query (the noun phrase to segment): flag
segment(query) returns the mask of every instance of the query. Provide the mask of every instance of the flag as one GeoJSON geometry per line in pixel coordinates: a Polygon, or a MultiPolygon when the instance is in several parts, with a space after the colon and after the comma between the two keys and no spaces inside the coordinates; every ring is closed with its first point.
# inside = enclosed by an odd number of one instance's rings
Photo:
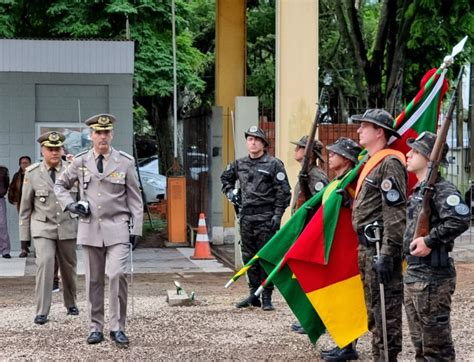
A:
{"type": "MultiPolygon", "coordinates": [[[[298,282],[293,276],[292,272],[287,265],[283,265],[275,275],[272,281],[278,289],[292,311],[306,332],[311,342],[316,343],[317,339],[326,331],[323,323],[298,282]]],[[[280,263],[287,252],[294,243],[304,228],[309,211],[309,208],[317,208],[321,204],[324,188],[299,208],[292,217],[257,254],[259,258],[260,263],[269,275],[280,263]]]]}
{"type": "Polygon", "coordinates": [[[321,206],[285,256],[284,260],[294,274],[311,304],[338,346],[342,348],[368,331],[368,322],[362,282],[358,267],[357,236],[352,227],[351,216],[351,209],[341,206],[343,196],[337,193],[338,189],[354,190],[354,184],[362,164],[360,163],[340,180],[333,180],[324,191],[321,206]]]}
{"type": "MultiPolygon", "coordinates": [[[[426,73],[421,81],[421,86],[420,90],[415,97],[401,113],[396,118],[394,122],[394,127],[403,136],[399,139],[392,137],[389,143],[391,148],[406,154],[412,149],[406,144],[407,138],[415,138],[424,131],[428,131],[436,133],[439,114],[442,100],[449,87],[445,75],[447,70],[437,69],[433,68],[426,73]]],[[[409,173],[408,188],[410,191],[417,181],[416,177],[413,173],[409,173]]]]}

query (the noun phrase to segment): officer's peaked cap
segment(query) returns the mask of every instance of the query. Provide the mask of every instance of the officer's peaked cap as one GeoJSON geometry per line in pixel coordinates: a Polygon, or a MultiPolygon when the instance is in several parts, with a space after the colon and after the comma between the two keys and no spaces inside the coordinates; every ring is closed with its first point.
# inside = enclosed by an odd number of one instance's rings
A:
{"type": "Polygon", "coordinates": [[[50,147],[61,147],[64,145],[65,137],[62,133],[55,131],[51,131],[41,134],[37,140],[37,142],[41,144],[41,146],[50,147]]]}

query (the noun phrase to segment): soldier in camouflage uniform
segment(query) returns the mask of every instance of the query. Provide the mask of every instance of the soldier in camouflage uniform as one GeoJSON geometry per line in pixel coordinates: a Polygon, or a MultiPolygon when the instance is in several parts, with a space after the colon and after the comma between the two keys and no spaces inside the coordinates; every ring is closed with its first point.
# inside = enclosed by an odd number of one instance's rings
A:
{"type": "MultiPolygon", "coordinates": [[[[266,244],[279,228],[282,216],[290,201],[291,193],[284,165],[280,160],[269,155],[265,149],[269,144],[263,131],[255,126],[251,126],[245,134],[247,148],[249,155],[230,163],[221,175],[222,191],[234,205],[238,203],[241,208],[240,217],[241,246],[243,262],[246,263],[266,244]],[[237,180],[240,184],[240,190],[241,200],[239,200],[239,193],[236,189],[237,180]]],[[[262,305],[263,310],[274,310],[271,301],[273,285],[268,285],[264,290],[262,296],[262,303],[254,294],[267,275],[259,263],[258,263],[249,269],[247,273],[249,280],[250,295],[235,306],[239,308],[262,305]]]]}
{"type": "MultiPolygon", "coordinates": [[[[328,183],[328,178],[325,172],[315,163],[318,158],[322,162],[324,162],[321,151],[324,145],[318,140],[314,140],[313,145],[312,153],[307,174],[308,180],[308,186],[312,196],[323,189],[328,183]]],[[[302,164],[304,159],[304,152],[309,136],[303,136],[298,142],[290,142],[295,145],[295,160],[302,164]]],[[[293,198],[291,205],[291,214],[293,215],[297,208],[297,203],[300,192],[300,183],[297,182],[294,189],[293,198]]]]}
{"type": "MultiPolygon", "coordinates": [[[[422,206],[424,182],[427,174],[429,158],[435,143],[436,135],[430,132],[424,132],[415,139],[410,139],[406,142],[412,149],[407,155],[407,170],[415,173],[419,182],[415,187],[412,196],[408,199],[407,214],[407,225],[404,237],[404,252],[408,265],[404,278],[405,289],[404,302],[412,341],[415,348],[417,361],[432,361],[436,360],[455,361],[455,352],[451,334],[450,316],[451,308],[451,297],[455,290],[456,278],[456,273],[453,260],[448,254],[453,248],[455,238],[462,234],[469,226],[470,218],[470,211],[457,188],[450,182],[439,175],[434,186],[434,194],[430,201],[431,211],[429,222],[429,235],[415,238],[414,234],[417,220],[422,206]]],[[[444,150],[444,156],[448,152],[448,147],[445,143],[444,150]]]]}
{"type": "MultiPolygon", "coordinates": [[[[358,162],[358,156],[363,149],[353,140],[345,137],[340,137],[335,143],[327,146],[326,147],[329,153],[329,169],[337,174],[333,180],[333,181],[342,179],[358,162]]],[[[343,348],[335,347],[329,350],[324,350],[320,352],[321,359],[328,361],[335,361],[358,360],[358,354],[356,350],[357,339],[343,348]]],[[[351,206],[351,199],[350,192],[345,192],[343,200],[343,205],[351,206]]]]}
{"type": "Polygon", "coordinates": [[[353,120],[360,123],[358,130],[360,144],[368,151],[369,158],[362,171],[357,184],[352,216],[353,226],[359,237],[359,267],[364,287],[368,316],[369,328],[373,334],[372,345],[373,360],[383,359],[384,354],[383,339],[383,329],[379,283],[384,283],[389,359],[395,361],[402,347],[402,254],[403,234],[406,223],[406,193],[407,173],[405,167],[405,156],[399,152],[387,148],[387,142],[391,136],[401,137],[393,128],[393,117],[387,112],[380,109],[369,109],[362,115],[351,116],[353,120]],[[376,246],[365,237],[364,228],[376,221],[383,226],[380,257],[373,259],[376,255],[376,246]]]}

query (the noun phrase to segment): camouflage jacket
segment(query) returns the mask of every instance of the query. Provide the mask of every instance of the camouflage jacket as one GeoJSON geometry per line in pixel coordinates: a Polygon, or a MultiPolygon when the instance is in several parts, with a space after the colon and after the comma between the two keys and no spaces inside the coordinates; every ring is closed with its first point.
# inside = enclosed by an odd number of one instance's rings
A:
{"type": "MultiPolygon", "coordinates": [[[[424,237],[426,245],[432,249],[431,253],[422,259],[428,260],[441,252],[449,252],[453,250],[455,238],[462,234],[469,227],[470,219],[470,212],[469,208],[465,203],[460,193],[452,183],[439,176],[435,184],[433,197],[430,201],[431,210],[431,214],[429,222],[430,230],[428,235],[424,237]]],[[[422,205],[424,183],[420,183],[415,186],[413,194],[409,198],[407,206],[407,223],[404,238],[404,245],[403,249],[405,257],[410,255],[409,245],[413,241],[417,221],[422,205]]],[[[454,269],[434,267],[421,262],[421,264],[409,265],[405,278],[405,282],[411,282],[428,277],[431,279],[446,276],[454,276],[454,269]]]]}
{"type": "Polygon", "coordinates": [[[223,193],[225,194],[235,188],[238,180],[240,184],[242,203],[242,213],[246,214],[246,211],[259,208],[262,210],[271,209],[271,214],[282,215],[289,204],[291,196],[290,187],[283,162],[266,153],[255,160],[247,156],[239,159],[229,164],[221,176],[222,188],[223,193]]]}
{"type": "MultiPolygon", "coordinates": [[[[328,178],[325,172],[321,168],[316,165],[311,165],[308,172],[308,184],[312,197],[318,192],[322,190],[328,183],[328,178]]],[[[291,215],[296,211],[296,204],[299,196],[300,190],[300,185],[298,180],[294,188],[293,197],[291,204],[291,215]]]]}
{"type": "Polygon", "coordinates": [[[395,156],[389,155],[382,160],[368,175],[365,179],[353,204],[352,219],[354,230],[359,233],[363,230],[365,226],[379,220],[383,225],[383,237],[381,247],[381,254],[397,257],[401,257],[402,252],[403,234],[406,222],[406,195],[407,173],[405,168],[401,161],[395,156]]]}

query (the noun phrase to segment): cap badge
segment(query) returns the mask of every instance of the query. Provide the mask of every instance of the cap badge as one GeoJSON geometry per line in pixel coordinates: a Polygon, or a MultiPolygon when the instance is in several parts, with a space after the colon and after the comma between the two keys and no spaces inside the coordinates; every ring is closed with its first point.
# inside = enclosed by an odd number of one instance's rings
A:
{"type": "Polygon", "coordinates": [[[250,132],[257,132],[258,129],[257,126],[251,126],[249,129],[250,132]]]}
{"type": "Polygon", "coordinates": [[[105,126],[103,125],[108,125],[110,122],[110,118],[105,116],[102,116],[98,118],[97,123],[100,125],[105,126]]]}
{"type": "Polygon", "coordinates": [[[60,137],[59,136],[56,132],[54,132],[50,134],[48,138],[49,140],[50,141],[55,142],[59,141],[60,137]]]}

